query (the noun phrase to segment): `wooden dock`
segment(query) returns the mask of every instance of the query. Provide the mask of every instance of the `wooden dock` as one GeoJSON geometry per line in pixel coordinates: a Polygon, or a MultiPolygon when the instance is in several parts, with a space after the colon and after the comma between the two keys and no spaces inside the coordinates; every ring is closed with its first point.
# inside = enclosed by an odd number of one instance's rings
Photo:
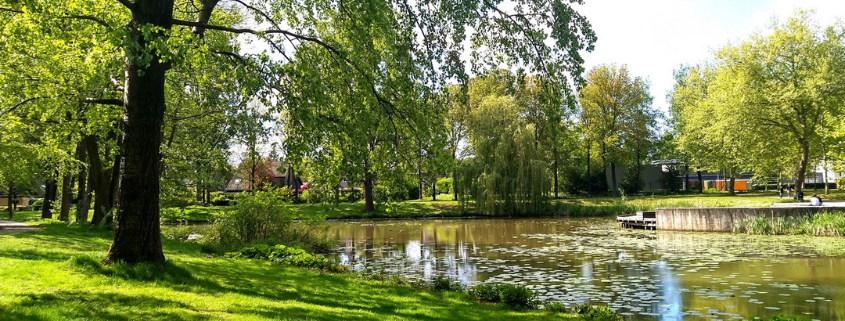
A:
{"type": "Polygon", "coordinates": [[[634,214],[622,216],[617,216],[617,221],[621,223],[622,227],[629,228],[633,228],[648,229],[655,230],[657,220],[655,211],[641,211],[634,214]]]}

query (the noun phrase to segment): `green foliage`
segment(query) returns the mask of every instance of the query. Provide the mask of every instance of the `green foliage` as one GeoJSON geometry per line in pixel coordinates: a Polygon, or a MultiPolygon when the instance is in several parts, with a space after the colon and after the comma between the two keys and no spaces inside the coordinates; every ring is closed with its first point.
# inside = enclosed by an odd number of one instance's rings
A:
{"type": "Polygon", "coordinates": [[[437,291],[451,291],[460,292],[464,291],[464,286],[458,281],[454,279],[441,275],[437,275],[431,282],[431,289],[437,291]]]}
{"type": "Polygon", "coordinates": [[[543,305],[543,309],[547,311],[549,311],[553,313],[564,313],[569,312],[567,308],[562,302],[558,301],[554,301],[552,302],[548,302],[543,305]]]}
{"type": "MultiPolygon", "coordinates": [[[[590,70],[587,77],[588,84],[581,90],[579,99],[581,107],[580,123],[586,136],[584,143],[590,145],[590,149],[595,150],[602,162],[599,170],[612,171],[614,166],[624,166],[631,167],[640,166],[645,158],[654,136],[651,130],[655,127],[658,113],[652,106],[652,98],[649,94],[649,83],[641,77],[630,77],[627,65],[619,66],[612,64],[597,66],[590,70]]],[[[627,191],[638,192],[643,187],[639,177],[632,177],[625,182],[627,191]]],[[[611,182],[611,189],[615,196],[618,192],[616,182],[611,182]]]]}
{"type": "Polygon", "coordinates": [[[536,294],[523,285],[518,285],[499,283],[483,283],[469,289],[469,294],[478,300],[488,302],[500,302],[508,306],[515,308],[536,308],[539,303],[536,299],[536,294]]]}
{"type": "Polygon", "coordinates": [[[816,214],[794,217],[777,217],[773,218],[765,216],[760,216],[750,219],[741,220],[734,225],[733,229],[734,233],[741,233],[759,235],[798,235],[821,236],[833,236],[838,237],[845,236],[845,213],[839,212],[821,212],[816,214]]]}
{"type": "Polygon", "coordinates": [[[668,166],[668,171],[661,172],[659,180],[658,180],[664,190],[668,191],[670,193],[678,193],[683,186],[683,182],[680,176],[679,177],[679,172],[675,166],[668,166]]]}
{"type": "Polygon", "coordinates": [[[346,267],[331,260],[322,255],[309,253],[303,249],[281,245],[270,246],[266,245],[257,245],[243,248],[239,251],[226,253],[227,257],[238,258],[243,258],[269,260],[275,263],[308,268],[317,269],[330,272],[345,272],[349,270],[346,267]]]}
{"type": "Polygon", "coordinates": [[[497,71],[482,77],[475,78],[470,85],[470,103],[472,110],[465,121],[468,134],[470,147],[474,157],[465,158],[459,163],[456,186],[462,197],[462,205],[474,207],[477,212],[493,215],[536,215],[549,212],[549,194],[552,189],[551,177],[545,151],[540,149],[537,139],[539,127],[523,115],[524,106],[520,106],[513,95],[507,92],[517,92],[517,88],[513,88],[513,75],[506,71],[497,71]]]}
{"type": "Polygon", "coordinates": [[[438,193],[449,194],[453,192],[453,178],[449,177],[445,177],[443,178],[439,178],[436,182],[436,189],[438,193]]]}
{"type": "Polygon", "coordinates": [[[481,283],[469,289],[469,294],[476,299],[481,301],[490,302],[500,302],[499,289],[499,284],[495,283],[481,283]]]}
{"type": "Polygon", "coordinates": [[[599,321],[620,321],[624,320],[623,316],[617,313],[609,307],[605,306],[594,306],[586,304],[581,305],[576,305],[572,307],[572,311],[578,313],[580,317],[584,320],[599,321]]]}
{"type": "Polygon", "coordinates": [[[242,194],[237,197],[233,210],[230,211],[216,223],[219,231],[220,240],[222,244],[247,244],[257,242],[264,242],[285,238],[290,229],[293,218],[285,200],[288,196],[283,189],[272,189],[267,191],[258,191],[251,195],[247,194],[242,194]]]}

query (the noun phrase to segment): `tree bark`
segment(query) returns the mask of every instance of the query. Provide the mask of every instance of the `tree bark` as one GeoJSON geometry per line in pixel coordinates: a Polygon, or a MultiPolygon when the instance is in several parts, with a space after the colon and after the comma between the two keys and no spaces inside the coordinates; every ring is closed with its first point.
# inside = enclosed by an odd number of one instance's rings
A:
{"type": "Polygon", "coordinates": [[[65,175],[62,177],[61,196],[61,206],[59,215],[58,220],[67,222],[69,219],[70,202],[71,204],[72,182],[73,179],[71,175],[65,175]]]}
{"type": "Polygon", "coordinates": [[[591,150],[589,140],[587,143],[587,166],[586,170],[587,194],[590,195],[592,191],[591,190],[591,150]]]}
{"type": "Polygon", "coordinates": [[[453,148],[452,151],[453,164],[452,173],[452,189],[454,197],[453,198],[454,201],[457,201],[458,199],[457,183],[458,183],[457,177],[457,173],[458,161],[456,157],[456,148],[453,148]]]}
{"type": "MultiPolygon", "coordinates": [[[[78,182],[77,203],[75,220],[77,224],[87,223],[90,203],[90,187],[88,183],[92,180],[90,169],[83,168],[80,172],[78,178],[78,182]]],[[[87,163],[86,150],[83,146],[83,143],[80,143],[77,148],[77,157],[79,161],[87,163]]]]}
{"type": "Polygon", "coordinates": [[[170,64],[163,62],[155,51],[147,52],[150,57],[148,64],[142,57],[146,54],[135,48],[146,48],[148,41],[165,36],[161,33],[155,33],[151,36],[145,37],[140,29],[144,24],[150,24],[170,31],[173,20],[173,0],[137,0],[133,5],[129,33],[130,41],[138,45],[127,46],[125,95],[123,152],[124,162],[122,186],[119,193],[117,222],[113,242],[106,257],[106,264],[121,261],[129,263],[143,262],[164,263],[165,259],[162,250],[159,204],[161,159],[160,150],[162,137],[161,132],[165,109],[165,74],[170,64]]]}
{"type": "Polygon", "coordinates": [[[829,195],[829,188],[827,180],[828,180],[828,174],[827,176],[828,170],[828,160],[827,156],[826,151],[823,150],[823,161],[822,159],[823,165],[823,175],[824,189],[824,193],[825,195],[829,195]]]}
{"type": "Polygon", "coordinates": [[[432,201],[436,201],[437,190],[436,189],[436,176],[435,176],[432,181],[432,201]]]}
{"type": "Polygon", "coordinates": [[[611,161],[610,165],[611,177],[613,193],[614,196],[619,196],[619,194],[617,186],[616,167],[616,163],[611,161]]]}
{"type": "Polygon", "coordinates": [[[110,177],[108,204],[108,208],[110,213],[115,214],[113,215],[106,216],[106,224],[113,225],[114,217],[117,212],[116,208],[117,204],[116,201],[116,197],[119,191],[120,185],[120,180],[121,176],[120,174],[122,162],[122,158],[120,153],[116,153],[110,177]]]}
{"type": "Polygon", "coordinates": [[[806,170],[808,165],[809,157],[809,142],[800,139],[799,143],[801,150],[801,156],[798,167],[796,175],[795,190],[797,196],[798,192],[803,190],[806,176],[806,170]]]}
{"type": "Polygon", "coordinates": [[[45,185],[45,195],[41,211],[41,219],[53,219],[53,205],[56,199],[57,189],[57,183],[54,178],[50,178],[45,185]]]}
{"type": "Polygon", "coordinates": [[[728,194],[731,195],[735,195],[735,175],[732,174],[730,177],[729,181],[728,190],[728,194]]]}
{"type": "Polygon", "coordinates": [[[373,178],[371,172],[367,163],[365,160],[365,167],[364,165],[365,170],[364,179],[364,191],[365,205],[364,212],[373,212],[375,209],[374,205],[373,192],[373,178]]]}
{"type": "Polygon", "coordinates": [[[106,216],[111,210],[111,198],[110,194],[111,190],[111,171],[105,169],[99,155],[99,145],[95,136],[89,135],[84,140],[88,154],[89,170],[93,179],[91,188],[94,190],[94,212],[91,221],[91,225],[98,225],[102,223],[106,216]]]}
{"type": "Polygon", "coordinates": [[[553,148],[553,157],[554,185],[554,197],[555,199],[559,198],[559,178],[558,157],[558,151],[556,146],[554,147],[553,148]]]}
{"type": "Polygon", "coordinates": [[[16,192],[17,194],[16,187],[12,184],[10,184],[8,194],[7,204],[8,220],[12,220],[14,216],[17,199],[17,197],[16,192]]]}
{"type": "Polygon", "coordinates": [[[697,175],[699,186],[698,185],[699,193],[700,194],[704,193],[703,192],[704,187],[703,186],[703,180],[702,173],[700,167],[697,167],[697,175]]]}

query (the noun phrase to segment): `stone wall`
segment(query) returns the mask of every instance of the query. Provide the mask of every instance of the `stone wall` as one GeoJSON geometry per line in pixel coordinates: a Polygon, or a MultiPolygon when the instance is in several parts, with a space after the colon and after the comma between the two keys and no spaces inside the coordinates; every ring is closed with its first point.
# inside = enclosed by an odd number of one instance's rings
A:
{"type": "Polygon", "coordinates": [[[798,207],[756,207],[734,208],[656,208],[656,229],[661,230],[694,231],[705,231],[728,232],[732,231],[735,222],[739,222],[743,220],[765,215],[767,217],[792,217],[805,215],[823,211],[845,211],[845,208],[819,207],[802,206],[798,207]]]}

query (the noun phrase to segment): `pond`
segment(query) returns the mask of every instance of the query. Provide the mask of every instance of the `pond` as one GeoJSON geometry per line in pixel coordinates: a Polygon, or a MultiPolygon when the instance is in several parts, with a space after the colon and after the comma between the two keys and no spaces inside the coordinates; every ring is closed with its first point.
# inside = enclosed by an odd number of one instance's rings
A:
{"type": "Polygon", "coordinates": [[[338,260],[356,270],[366,270],[426,279],[442,274],[470,285],[482,282],[500,282],[528,285],[543,301],[561,301],[568,305],[586,303],[607,305],[636,320],[727,320],[769,317],[779,314],[817,320],[845,320],[845,241],[841,238],[824,238],[789,236],[755,236],[730,234],[632,230],[619,228],[611,218],[595,219],[475,219],[453,220],[397,220],[330,223],[329,231],[343,242],[337,253],[338,260]]]}

